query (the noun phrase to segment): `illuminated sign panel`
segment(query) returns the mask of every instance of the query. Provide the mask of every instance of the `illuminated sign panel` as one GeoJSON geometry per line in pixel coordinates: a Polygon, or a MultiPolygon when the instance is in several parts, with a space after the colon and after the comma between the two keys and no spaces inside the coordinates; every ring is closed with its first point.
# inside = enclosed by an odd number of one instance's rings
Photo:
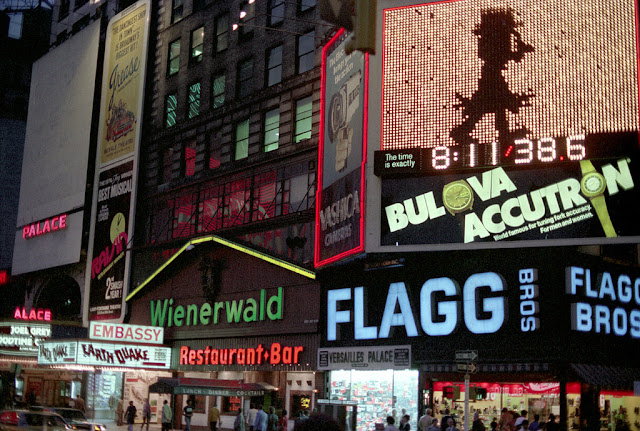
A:
{"type": "MultiPolygon", "coordinates": [[[[424,169],[439,172],[459,168],[543,164],[625,155],[623,142],[628,133],[637,133],[639,120],[635,2],[621,0],[572,2],[543,1],[532,3],[520,1],[506,3],[495,0],[459,0],[388,9],[383,13],[383,69],[382,150],[397,150],[420,147],[428,150],[424,158],[424,169]]],[[[401,161],[389,156],[388,162],[401,161]]]]}
{"type": "MultiPolygon", "coordinates": [[[[506,357],[525,360],[539,360],[540,346],[545,343],[563,347],[549,350],[548,354],[562,360],[576,360],[582,358],[608,363],[633,361],[640,346],[640,273],[636,268],[612,264],[596,257],[581,254],[569,249],[555,248],[553,252],[534,248],[526,249],[459,251],[453,252],[405,254],[405,263],[399,267],[360,272],[357,280],[345,275],[343,268],[326,275],[331,281],[323,292],[322,348],[345,348],[349,352],[368,347],[404,344],[412,346],[411,357],[417,361],[451,361],[458,350],[477,350],[482,361],[501,361],[506,357]],[[609,358],[611,351],[619,352],[619,357],[609,358]]],[[[357,363],[358,355],[352,354],[337,359],[357,363]]]]}
{"type": "Polygon", "coordinates": [[[385,346],[363,347],[329,348],[324,348],[318,349],[318,370],[334,370],[351,369],[374,370],[381,370],[396,369],[403,370],[411,367],[411,345],[404,346],[385,346]]]}
{"type": "Polygon", "coordinates": [[[53,341],[51,342],[44,342],[39,345],[38,352],[38,364],[43,365],[70,364],[76,363],[77,341],[53,341]]]}
{"type": "Polygon", "coordinates": [[[0,354],[24,356],[37,356],[38,352],[38,346],[47,339],[51,337],[52,327],[48,324],[11,322],[0,322],[0,354]]]}
{"type": "Polygon", "coordinates": [[[265,364],[278,365],[282,364],[289,365],[301,363],[300,358],[301,353],[305,350],[303,346],[289,346],[274,342],[269,347],[259,344],[254,347],[244,348],[212,348],[210,345],[203,349],[193,349],[187,346],[181,346],[179,353],[179,365],[258,365],[265,364]]]}
{"type": "Polygon", "coordinates": [[[33,308],[27,311],[26,307],[16,307],[13,318],[18,320],[41,321],[51,321],[51,309],[35,309],[33,308]]]}
{"type": "Polygon", "coordinates": [[[48,219],[27,225],[23,226],[23,239],[29,239],[38,236],[64,229],[67,227],[66,221],[67,219],[67,214],[62,214],[48,219]]]}
{"type": "Polygon", "coordinates": [[[97,321],[91,321],[89,331],[89,338],[96,340],[113,341],[141,343],[158,344],[162,344],[164,336],[164,328],[160,328],[148,326],[122,324],[104,323],[97,321]]]}
{"type": "Polygon", "coordinates": [[[316,205],[315,266],[321,266],[338,260],[364,250],[364,181],[366,158],[368,87],[368,55],[356,51],[347,55],[345,49],[348,37],[342,30],[322,49],[322,77],[320,127],[319,173],[316,205]]]}
{"type": "Polygon", "coordinates": [[[8,271],[6,270],[0,270],[0,285],[3,285],[8,283],[9,279],[8,271]]]}
{"type": "Polygon", "coordinates": [[[483,244],[487,246],[503,242],[541,240],[601,241],[607,238],[626,237],[630,241],[640,234],[640,225],[637,220],[640,209],[640,194],[637,186],[640,180],[640,158],[637,153],[633,156],[603,161],[582,161],[576,164],[560,165],[543,169],[518,169],[498,167],[480,172],[472,172],[424,177],[402,178],[387,178],[382,181],[381,245],[392,246],[426,244],[483,244]]]}
{"type": "Polygon", "coordinates": [[[85,365],[102,366],[135,367],[161,369],[170,369],[171,349],[167,347],[128,344],[97,343],[90,341],[78,341],[77,356],[77,363],[85,365]]]}

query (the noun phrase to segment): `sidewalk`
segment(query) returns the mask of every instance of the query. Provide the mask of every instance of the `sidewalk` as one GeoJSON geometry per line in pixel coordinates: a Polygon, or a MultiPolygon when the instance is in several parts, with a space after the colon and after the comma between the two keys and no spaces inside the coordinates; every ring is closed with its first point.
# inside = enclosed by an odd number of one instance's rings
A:
{"type": "MultiPolygon", "coordinates": [[[[128,426],[129,425],[125,424],[118,426],[112,421],[103,421],[97,420],[96,422],[104,423],[107,427],[107,431],[128,431],[128,426]]],[[[210,427],[200,426],[196,426],[192,425],[191,428],[192,431],[210,431],[210,427]]],[[[161,431],[161,424],[151,424],[149,427],[149,431],[161,431]]],[[[133,425],[133,431],[141,431],[141,423],[137,423],[133,425]]],[[[222,427],[218,427],[218,430],[225,431],[231,431],[233,427],[227,428],[225,423],[222,427]]],[[[182,429],[175,429],[171,431],[182,431],[182,429]]],[[[146,431],[146,424],[142,431],[146,431]]]]}

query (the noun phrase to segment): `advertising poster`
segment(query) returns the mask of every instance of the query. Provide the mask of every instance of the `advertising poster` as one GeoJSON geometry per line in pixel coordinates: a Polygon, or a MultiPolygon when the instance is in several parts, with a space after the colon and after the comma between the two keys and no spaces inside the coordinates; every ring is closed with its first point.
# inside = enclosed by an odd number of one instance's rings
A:
{"type": "Polygon", "coordinates": [[[100,173],[98,188],[98,210],[95,223],[93,249],[91,267],[89,313],[92,320],[104,320],[117,319],[122,313],[124,292],[125,268],[125,258],[130,236],[128,231],[133,180],[133,160],[100,173]]]}
{"type": "Polygon", "coordinates": [[[640,236],[640,225],[636,219],[640,209],[640,196],[638,188],[640,177],[640,158],[636,156],[592,161],[588,160],[538,169],[500,167],[480,172],[409,178],[384,179],[382,185],[382,198],[381,245],[431,244],[470,244],[487,243],[491,244],[515,241],[558,240],[594,241],[611,238],[640,236]]]}
{"type": "Polygon", "coordinates": [[[320,352],[329,349],[345,349],[333,352],[335,360],[358,361],[357,350],[385,346],[410,345],[414,363],[453,363],[460,351],[478,351],[471,361],[481,363],[504,363],[505,358],[515,361],[579,361],[636,366],[640,338],[640,271],[634,266],[617,264],[603,258],[580,253],[572,249],[556,247],[552,254],[545,248],[483,250],[404,254],[403,265],[378,271],[363,271],[357,282],[337,268],[323,293],[320,352]]]}
{"type": "Polygon", "coordinates": [[[106,47],[106,60],[108,67],[108,75],[103,77],[107,82],[107,93],[105,98],[103,92],[102,107],[104,125],[100,138],[100,163],[104,165],[116,159],[132,155],[136,146],[139,131],[137,125],[141,121],[139,108],[142,104],[140,87],[144,85],[144,61],[146,61],[146,54],[143,50],[147,36],[147,25],[149,11],[146,3],[142,3],[129,13],[110,23],[108,33],[110,39],[106,47]]]}
{"type": "Polygon", "coordinates": [[[317,198],[316,243],[316,265],[322,265],[363,249],[363,180],[364,155],[366,151],[366,117],[367,57],[362,53],[357,51],[346,55],[345,48],[347,36],[342,30],[323,49],[320,149],[319,156],[319,182],[317,198]]]}
{"type": "Polygon", "coordinates": [[[129,281],[130,254],[126,252],[130,240],[133,236],[141,123],[144,101],[144,82],[146,74],[147,51],[150,15],[150,0],[140,0],[114,17],[109,23],[107,30],[101,99],[101,106],[94,187],[87,273],[92,275],[85,283],[90,295],[85,295],[85,327],[92,320],[102,320],[120,322],[124,319],[126,293],[129,281]]]}

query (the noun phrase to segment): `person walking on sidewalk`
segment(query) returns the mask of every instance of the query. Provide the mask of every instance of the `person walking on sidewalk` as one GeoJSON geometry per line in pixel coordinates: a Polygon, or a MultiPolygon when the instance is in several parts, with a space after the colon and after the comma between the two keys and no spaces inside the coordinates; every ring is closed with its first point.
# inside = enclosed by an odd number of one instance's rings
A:
{"type": "Polygon", "coordinates": [[[134,405],[133,401],[130,401],[126,411],[125,413],[128,426],[128,431],[133,431],[133,425],[137,414],[137,410],[135,406],[134,405]]]}
{"type": "Polygon", "coordinates": [[[210,407],[208,415],[208,421],[210,426],[210,430],[213,431],[217,431],[217,427],[222,425],[219,410],[214,402],[212,406],[210,407]]]}
{"type": "Polygon", "coordinates": [[[161,422],[162,424],[162,431],[169,431],[171,428],[171,422],[173,417],[173,413],[171,408],[168,404],[168,400],[164,400],[162,410],[161,422]]]}
{"type": "Polygon", "coordinates": [[[148,397],[146,398],[143,405],[142,422],[141,429],[139,430],[143,431],[144,426],[146,422],[146,430],[149,431],[149,427],[151,414],[151,408],[148,397]]]}
{"type": "Polygon", "coordinates": [[[185,426],[184,431],[191,431],[191,419],[193,415],[193,406],[192,401],[193,400],[189,399],[186,406],[185,406],[183,410],[183,414],[185,418],[185,426]]]}

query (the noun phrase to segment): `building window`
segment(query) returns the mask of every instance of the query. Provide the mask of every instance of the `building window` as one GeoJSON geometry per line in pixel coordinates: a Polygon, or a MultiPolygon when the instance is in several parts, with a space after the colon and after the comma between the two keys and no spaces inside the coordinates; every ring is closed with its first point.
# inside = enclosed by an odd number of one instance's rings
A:
{"type": "Polygon", "coordinates": [[[267,86],[271,86],[280,83],[282,80],[282,58],[283,46],[279,44],[279,46],[272,48],[268,51],[267,58],[267,74],[266,78],[267,86]]]}
{"type": "Polygon", "coordinates": [[[165,123],[167,128],[174,126],[176,123],[177,98],[177,93],[167,95],[165,102],[165,109],[166,121],[165,123]]]}
{"type": "Polygon", "coordinates": [[[237,89],[236,91],[239,98],[245,97],[251,93],[252,89],[253,62],[253,59],[250,58],[242,61],[238,64],[237,77],[237,89]]]}
{"type": "Polygon", "coordinates": [[[312,120],[312,97],[309,96],[296,101],[295,124],[295,128],[294,143],[297,143],[303,140],[311,138],[312,120]]]}
{"type": "Polygon", "coordinates": [[[180,65],[180,38],[170,43],[169,47],[168,60],[168,72],[167,72],[169,76],[174,74],[178,72],[180,65]]]}
{"type": "Polygon", "coordinates": [[[269,152],[278,149],[279,133],[279,123],[280,119],[279,108],[274,109],[269,111],[265,114],[264,123],[264,151],[269,152]]]}
{"type": "Polygon", "coordinates": [[[203,9],[204,8],[206,4],[206,0],[193,0],[192,12],[194,13],[199,11],[203,9]]]}
{"type": "Polygon", "coordinates": [[[159,184],[164,184],[170,182],[172,178],[173,154],[173,148],[165,148],[162,152],[162,168],[160,172],[159,184]]]}
{"type": "Polygon", "coordinates": [[[196,29],[191,32],[191,46],[190,59],[191,63],[198,63],[202,60],[203,54],[204,27],[203,26],[196,29]]]}
{"type": "Polygon", "coordinates": [[[216,17],[215,22],[215,52],[221,52],[227,49],[229,44],[229,29],[228,14],[224,14],[216,17]]]}
{"type": "Polygon", "coordinates": [[[312,8],[316,6],[316,0],[299,0],[299,12],[303,12],[312,8]]]}
{"type": "Polygon", "coordinates": [[[248,157],[249,139],[249,118],[236,125],[235,148],[235,160],[243,159],[248,157]]]}
{"type": "Polygon", "coordinates": [[[200,111],[200,102],[201,86],[200,82],[192,84],[189,88],[188,99],[188,118],[190,119],[195,117],[199,115],[200,111]]]}
{"type": "Polygon", "coordinates": [[[226,80],[224,74],[220,74],[214,76],[212,80],[212,108],[215,109],[223,106],[225,99],[225,84],[226,80]]]}
{"type": "Polygon", "coordinates": [[[308,33],[298,37],[297,61],[297,65],[298,73],[302,73],[313,69],[313,65],[315,45],[315,31],[311,31],[308,33]]]}
{"type": "Polygon", "coordinates": [[[191,140],[185,144],[183,149],[182,168],[183,176],[187,177],[195,175],[196,153],[196,140],[191,140]]]}
{"type": "Polygon", "coordinates": [[[268,0],[268,19],[269,25],[274,25],[282,23],[284,18],[285,10],[285,4],[284,0],[268,0]]]}
{"type": "Polygon", "coordinates": [[[207,154],[206,161],[208,169],[214,169],[218,168],[221,164],[220,149],[219,141],[209,134],[207,137],[207,154]]]}
{"type": "Polygon", "coordinates": [[[171,24],[176,23],[183,19],[184,0],[173,0],[172,11],[171,20],[171,24]]]}
{"type": "Polygon", "coordinates": [[[69,13],[70,5],[70,0],[61,0],[60,3],[59,13],[58,17],[58,21],[59,21],[67,17],[69,13]]]}
{"type": "Polygon", "coordinates": [[[242,2],[240,9],[240,16],[241,22],[240,35],[242,39],[247,39],[253,35],[253,27],[255,24],[255,2],[242,2]]]}

